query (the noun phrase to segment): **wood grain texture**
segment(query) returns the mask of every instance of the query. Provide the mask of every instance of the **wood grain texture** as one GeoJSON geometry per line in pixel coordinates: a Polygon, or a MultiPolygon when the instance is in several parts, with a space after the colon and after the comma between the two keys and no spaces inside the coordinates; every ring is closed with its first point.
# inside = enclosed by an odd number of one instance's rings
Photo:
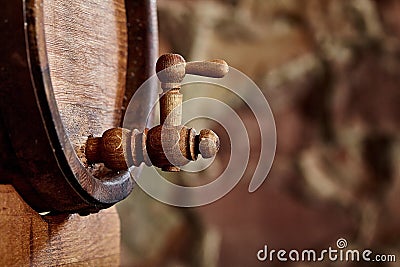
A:
{"type": "Polygon", "coordinates": [[[163,125],[178,126],[182,124],[182,106],[183,96],[178,89],[168,90],[166,93],[160,95],[160,124],[163,125]]]}
{"type": "Polygon", "coordinates": [[[29,207],[20,197],[11,185],[0,185],[0,234],[1,238],[0,249],[0,266],[115,266],[119,266],[120,241],[120,225],[118,215],[114,207],[88,216],[82,217],[76,214],[42,217],[29,207]]]}
{"type": "Polygon", "coordinates": [[[212,130],[204,129],[196,137],[196,131],[182,125],[182,106],[183,96],[180,92],[181,84],[186,74],[192,74],[217,78],[222,78],[228,73],[229,67],[225,61],[219,60],[192,62],[186,63],[185,59],[179,54],[164,54],[157,59],[156,68],[157,76],[161,84],[163,91],[159,98],[160,110],[160,124],[148,130],[144,129],[143,134],[137,129],[130,130],[125,128],[113,128],[104,132],[102,137],[88,137],[85,151],[86,157],[91,164],[102,162],[109,168],[115,170],[125,170],[131,166],[138,166],[144,161],[148,165],[147,157],[153,166],[160,167],[163,171],[176,172],[180,171],[180,167],[197,159],[197,155],[201,154],[204,158],[211,158],[218,152],[220,144],[218,136],[212,130]]]}
{"type": "Polygon", "coordinates": [[[134,166],[139,166],[143,162],[149,166],[153,165],[160,168],[164,171],[175,172],[180,171],[180,167],[185,165],[191,161],[196,161],[199,153],[204,158],[210,158],[215,156],[219,149],[220,145],[219,137],[213,131],[208,129],[203,129],[197,136],[195,130],[181,125],[172,125],[166,124],[156,126],[141,133],[136,128],[132,131],[124,128],[112,128],[103,133],[102,137],[90,137],[87,142],[85,151],[88,161],[92,163],[102,162],[109,168],[116,170],[125,170],[129,167],[134,166]]]}
{"type": "MultiPolygon", "coordinates": [[[[1,158],[0,171],[10,173],[5,180],[0,177],[0,183],[11,183],[32,208],[38,211],[51,211],[55,213],[75,213],[88,214],[110,206],[123,199],[131,192],[133,185],[129,172],[101,171],[106,168],[89,168],[86,164],[82,146],[89,135],[102,133],[105,129],[119,126],[124,103],[134,93],[137,87],[130,87],[127,94],[124,87],[126,80],[131,84],[139,84],[147,78],[150,72],[149,64],[154,64],[157,45],[155,14],[155,4],[154,0],[128,1],[126,7],[123,0],[90,1],[52,0],[20,0],[16,1],[0,0],[0,31],[5,41],[0,43],[1,52],[0,59],[0,114],[2,118],[0,140],[1,158]],[[15,162],[15,168],[7,162],[15,162]],[[128,40],[133,43],[128,49],[128,40]],[[127,68],[131,74],[126,75],[127,68]]],[[[149,107],[152,99],[158,94],[150,91],[138,108],[138,115],[149,107]]]]}
{"type": "Polygon", "coordinates": [[[43,0],[44,27],[50,76],[58,109],[66,131],[73,144],[78,147],[83,145],[89,135],[100,134],[106,130],[119,124],[121,117],[121,107],[125,90],[125,81],[127,62],[127,37],[126,18],[124,0],[88,0],[84,1],[66,0],[61,1],[49,0],[43,0]]]}

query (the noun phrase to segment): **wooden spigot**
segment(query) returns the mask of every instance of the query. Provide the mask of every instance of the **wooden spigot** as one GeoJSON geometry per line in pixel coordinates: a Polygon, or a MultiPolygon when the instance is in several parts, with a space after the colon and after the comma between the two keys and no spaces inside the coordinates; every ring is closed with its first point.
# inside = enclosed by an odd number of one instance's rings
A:
{"type": "Polygon", "coordinates": [[[113,128],[105,131],[101,137],[89,137],[86,144],[85,154],[89,163],[104,163],[106,167],[115,170],[126,170],[130,165],[138,166],[143,162],[149,166],[153,165],[160,168],[164,171],[176,172],[190,161],[196,160],[199,153],[204,158],[211,158],[217,153],[220,145],[219,138],[212,130],[204,129],[197,135],[195,130],[182,125],[182,94],[180,93],[181,83],[186,74],[190,74],[216,78],[221,78],[228,73],[229,67],[225,61],[221,60],[186,62],[183,57],[177,54],[164,54],[157,60],[156,71],[163,90],[160,96],[160,124],[150,129],[145,129],[142,133],[135,129],[131,130],[120,128],[113,128]]]}

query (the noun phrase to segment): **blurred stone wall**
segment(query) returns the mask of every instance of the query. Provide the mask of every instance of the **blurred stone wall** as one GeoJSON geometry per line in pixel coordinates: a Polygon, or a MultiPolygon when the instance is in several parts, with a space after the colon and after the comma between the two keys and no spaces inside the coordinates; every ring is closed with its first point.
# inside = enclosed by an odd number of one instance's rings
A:
{"type": "MultiPolygon", "coordinates": [[[[247,191],[248,183],[257,163],[260,139],[254,118],[248,109],[237,102],[233,103],[250,133],[252,153],[244,178],[234,190],[221,200],[201,208],[191,209],[174,208],[155,202],[137,188],[132,197],[120,205],[125,251],[123,262],[125,266],[258,266],[264,265],[256,260],[256,252],[266,244],[274,248],[324,248],[335,245],[337,239],[344,236],[353,248],[369,248],[377,252],[395,254],[400,258],[400,17],[400,0],[235,0],[205,1],[159,0],[160,53],[171,52],[181,53],[188,60],[221,58],[253,79],[262,90],[269,102],[275,116],[278,138],[277,152],[271,173],[260,189],[251,195],[247,191]]],[[[198,179],[219,172],[229,159],[229,146],[224,131],[217,125],[210,125],[221,135],[222,147],[212,169],[199,175],[198,179]]],[[[190,185],[184,173],[178,179],[190,185]]],[[[308,266],[300,263],[288,263],[284,266],[308,266]]],[[[268,266],[280,266],[274,262],[268,266]]],[[[319,266],[331,266],[325,262],[319,266]]],[[[379,266],[395,266],[388,263],[379,266]]]]}

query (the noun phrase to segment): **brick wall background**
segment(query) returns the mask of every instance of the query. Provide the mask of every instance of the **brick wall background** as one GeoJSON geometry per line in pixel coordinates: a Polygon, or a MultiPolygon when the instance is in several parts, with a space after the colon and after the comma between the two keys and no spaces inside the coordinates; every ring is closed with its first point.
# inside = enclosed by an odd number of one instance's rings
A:
{"type": "MultiPolygon", "coordinates": [[[[256,252],[266,244],[274,248],[310,248],[321,249],[334,245],[337,239],[344,236],[353,248],[369,248],[377,252],[395,254],[400,258],[400,57],[400,2],[395,0],[237,0],[204,1],[159,0],[160,53],[171,52],[181,53],[188,60],[221,58],[253,79],[262,90],[271,105],[275,118],[278,136],[277,152],[271,173],[260,189],[251,195],[246,191],[258,157],[259,134],[253,117],[247,108],[236,104],[235,108],[249,129],[252,149],[251,161],[240,184],[225,197],[215,203],[196,209],[175,208],[156,202],[136,188],[131,197],[119,206],[122,221],[124,254],[122,261],[124,266],[263,266],[257,261],[256,252]]],[[[201,177],[213,175],[224,168],[229,157],[229,143],[223,130],[217,125],[211,125],[223,140],[222,148],[212,168],[201,177]]],[[[189,185],[192,178],[180,173],[178,180],[189,185]]],[[[286,263],[285,266],[308,266],[304,263],[286,263]]],[[[276,261],[268,266],[281,266],[276,261]]],[[[331,266],[326,261],[319,266],[331,266]]],[[[388,263],[379,266],[395,266],[388,263]]],[[[352,266],[348,264],[332,266],[352,266]]],[[[361,262],[353,265],[363,266],[361,262]]]]}

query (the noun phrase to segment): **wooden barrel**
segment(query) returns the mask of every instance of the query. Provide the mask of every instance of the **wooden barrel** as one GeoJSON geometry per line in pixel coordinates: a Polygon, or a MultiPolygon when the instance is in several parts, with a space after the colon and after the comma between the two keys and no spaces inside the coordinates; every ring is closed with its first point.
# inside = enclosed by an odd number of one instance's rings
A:
{"type": "MultiPolygon", "coordinates": [[[[120,126],[127,105],[138,87],[153,73],[157,51],[157,36],[155,0],[134,1],[112,0],[0,0],[0,33],[2,37],[0,59],[0,237],[0,266],[119,266],[120,238],[119,219],[115,207],[108,208],[125,197],[132,191],[133,182],[129,172],[113,172],[100,164],[88,166],[83,152],[86,140],[91,135],[101,135],[106,129],[120,126]],[[42,217],[38,212],[48,214],[42,217]]],[[[149,91],[135,109],[140,117],[149,110],[157,95],[156,91],[149,91]]],[[[133,175],[139,172],[135,169],[133,175]]]]}
{"type": "MultiPolygon", "coordinates": [[[[89,167],[85,159],[84,146],[89,135],[100,135],[107,129],[121,125],[123,113],[136,89],[153,73],[157,52],[157,38],[155,1],[93,0],[21,0],[15,1],[1,0],[0,19],[0,33],[2,37],[0,59],[0,128],[0,161],[1,183],[11,183],[27,203],[38,212],[89,214],[111,206],[126,197],[132,190],[133,182],[129,172],[114,172],[99,164],[89,167]]],[[[157,92],[149,92],[136,110],[146,113],[157,92]]],[[[132,170],[134,175],[139,170],[132,170]]]]}

